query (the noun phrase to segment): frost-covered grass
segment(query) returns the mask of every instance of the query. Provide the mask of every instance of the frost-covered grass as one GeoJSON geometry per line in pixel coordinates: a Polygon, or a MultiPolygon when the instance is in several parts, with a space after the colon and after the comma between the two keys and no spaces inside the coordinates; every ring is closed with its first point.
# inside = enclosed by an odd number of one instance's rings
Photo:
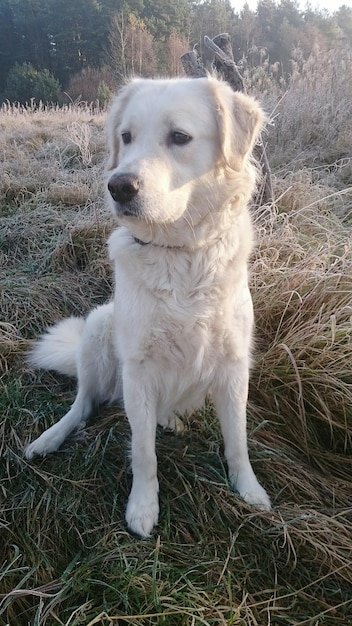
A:
{"type": "MultiPolygon", "coordinates": [[[[348,624],[351,609],[352,555],[351,506],[352,323],[352,265],[350,224],[351,194],[327,162],[306,157],[304,141],[284,164],[281,146],[271,148],[277,202],[256,212],[257,244],[252,263],[252,287],[257,323],[255,358],[252,374],[248,418],[250,456],[256,472],[273,499],[272,513],[256,513],[228,489],[221,437],[211,403],[190,418],[185,434],[157,433],[162,518],[152,540],[133,538],[124,527],[124,507],[132,480],[127,455],[129,431],[126,419],[118,407],[102,407],[83,432],[67,441],[58,453],[29,464],[23,457],[23,445],[63,415],[75,395],[74,383],[54,374],[33,372],[24,364],[23,355],[31,340],[49,324],[70,313],[82,314],[111,296],[112,278],[104,243],[115,224],[105,208],[102,171],[105,152],[104,115],[85,107],[70,107],[65,110],[33,110],[4,107],[0,114],[1,177],[0,182],[0,385],[0,622],[11,626],[36,625],[84,626],[122,624],[281,626],[348,624]]],[[[332,165],[339,162],[334,152],[332,165]]]]}

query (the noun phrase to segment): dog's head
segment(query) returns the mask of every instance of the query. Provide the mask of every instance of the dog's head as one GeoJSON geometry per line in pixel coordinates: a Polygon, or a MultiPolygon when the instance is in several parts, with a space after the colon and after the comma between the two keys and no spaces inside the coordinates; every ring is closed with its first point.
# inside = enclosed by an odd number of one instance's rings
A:
{"type": "Polygon", "coordinates": [[[251,98],[241,93],[234,92],[227,84],[212,78],[192,79],[182,78],[163,80],[136,79],[121,89],[111,108],[108,119],[108,137],[110,150],[108,186],[112,208],[121,223],[126,225],[136,236],[156,237],[163,241],[167,234],[188,228],[196,239],[197,224],[207,219],[213,224],[222,208],[228,205],[232,197],[241,198],[242,205],[248,202],[255,183],[255,172],[250,160],[251,153],[264,119],[264,115],[258,104],[251,98]]]}

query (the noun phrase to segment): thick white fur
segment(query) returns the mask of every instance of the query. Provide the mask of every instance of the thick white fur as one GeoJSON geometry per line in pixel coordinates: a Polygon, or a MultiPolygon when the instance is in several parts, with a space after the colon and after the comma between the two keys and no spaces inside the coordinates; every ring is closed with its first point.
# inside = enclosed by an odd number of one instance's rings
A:
{"type": "Polygon", "coordinates": [[[158,520],[159,506],[155,432],[157,423],[179,429],[180,423],[175,414],[194,410],[202,404],[207,394],[211,393],[223,432],[230,482],[247,502],[266,510],[270,508],[269,498],[256,479],[248,457],[246,434],[246,412],[253,318],[252,303],[247,280],[247,260],[252,248],[252,226],[247,206],[255,185],[256,172],[251,162],[251,152],[263,122],[263,114],[257,103],[249,97],[232,91],[226,84],[211,78],[199,79],[135,80],[122,89],[113,104],[108,119],[108,133],[110,146],[109,183],[121,174],[133,175],[139,184],[138,195],[126,205],[110,198],[112,210],[117,215],[120,226],[109,238],[109,255],[114,264],[116,286],[114,303],[94,309],[84,324],[73,317],[52,328],[31,351],[30,360],[33,365],[57,370],[78,376],[78,395],[70,411],[29,446],[26,452],[28,458],[56,450],[68,434],[88,417],[94,403],[123,399],[132,434],[132,462],[133,482],[126,512],[127,525],[140,536],[148,536],[158,520]],[[183,145],[178,145],[173,139],[176,130],[193,138],[183,145]],[[125,144],[120,137],[128,131],[131,140],[125,144]]]}

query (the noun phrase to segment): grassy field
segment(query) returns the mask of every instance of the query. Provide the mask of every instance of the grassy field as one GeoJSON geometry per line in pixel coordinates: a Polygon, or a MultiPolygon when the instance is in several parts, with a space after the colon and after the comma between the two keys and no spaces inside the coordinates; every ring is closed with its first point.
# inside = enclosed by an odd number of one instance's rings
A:
{"type": "MultiPolygon", "coordinates": [[[[352,624],[351,416],[352,412],[352,276],[351,233],[352,197],[351,116],[339,114],[334,146],[325,128],[327,112],[316,119],[314,138],[309,114],[316,116],[318,89],[303,100],[309,85],[295,81],[282,106],[282,114],[268,136],[270,158],[273,166],[276,203],[256,211],[257,245],[252,261],[252,288],[257,324],[255,361],[252,373],[248,417],[250,456],[257,475],[273,499],[273,512],[259,514],[241,501],[228,487],[219,427],[211,405],[191,417],[183,435],[157,431],[161,506],[161,519],[152,540],[139,540],[128,533],[122,519],[131,481],[128,457],[129,427],[118,407],[102,407],[83,432],[69,439],[58,453],[29,464],[23,456],[23,446],[64,414],[75,396],[75,383],[55,374],[31,371],[22,358],[31,341],[49,324],[68,314],[84,314],[110,297],[112,281],[105,243],[114,223],[105,207],[102,174],[105,152],[104,115],[81,105],[62,111],[34,111],[5,107],[1,110],[0,247],[1,284],[0,299],[0,624],[13,626],[144,625],[329,626],[352,624]],[[297,134],[297,100],[305,123],[297,134]]],[[[329,96],[325,77],[321,107],[329,96]]]]}

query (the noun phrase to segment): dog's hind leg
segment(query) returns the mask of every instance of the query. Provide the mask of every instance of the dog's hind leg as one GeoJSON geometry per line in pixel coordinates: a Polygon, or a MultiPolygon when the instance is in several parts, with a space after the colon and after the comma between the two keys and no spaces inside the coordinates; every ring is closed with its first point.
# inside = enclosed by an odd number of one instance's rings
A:
{"type": "Polygon", "coordinates": [[[176,413],[172,412],[166,415],[157,415],[157,424],[162,427],[162,428],[180,433],[185,430],[185,426],[182,420],[178,417],[176,413]]]}
{"type": "Polygon", "coordinates": [[[83,425],[90,414],[94,406],[104,402],[116,400],[122,395],[119,365],[114,353],[111,337],[112,331],[113,307],[110,303],[96,308],[88,316],[82,329],[78,324],[81,334],[77,339],[77,322],[75,318],[71,318],[54,327],[49,336],[45,335],[39,346],[39,350],[34,350],[31,362],[38,367],[45,367],[54,363],[66,363],[65,368],[55,368],[66,373],[74,372],[78,380],[78,391],[76,399],[68,412],[59,422],[52,426],[26,448],[25,455],[29,460],[36,455],[44,456],[57,450],[67,437],[72,432],[83,425]],[[75,350],[69,350],[71,337],[75,350]],[[63,358],[69,354],[71,359],[63,358]],[[64,330],[70,334],[61,333],[64,330]]]}
{"type": "Polygon", "coordinates": [[[91,397],[87,393],[80,390],[72,406],[65,416],[61,418],[59,422],[50,427],[27,447],[25,451],[25,456],[30,459],[37,455],[44,456],[57,450],[68,436],[70,434],[80,426],[84,425],[85,421],[89,416],[93,407],[93,402],[91,397]]]}

